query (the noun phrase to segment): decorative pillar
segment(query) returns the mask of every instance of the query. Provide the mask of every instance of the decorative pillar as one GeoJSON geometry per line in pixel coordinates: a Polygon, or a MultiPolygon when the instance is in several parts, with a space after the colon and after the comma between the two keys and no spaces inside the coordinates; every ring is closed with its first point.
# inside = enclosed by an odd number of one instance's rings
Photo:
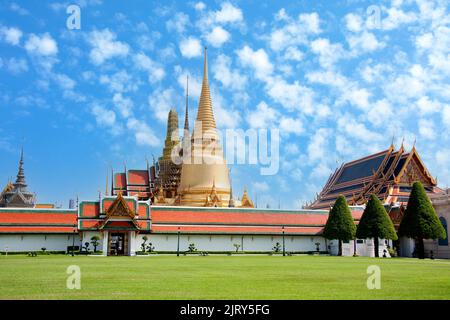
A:
{"type": "Polygon", "coordinates": [[[128,235],[129,237],[129,255],[131,256],[135,256],[136,254],[135,250],[136,246],[136,239],[137,233],[134,231],[130,231],[128,235]]]}
{"type": "Polygon", "coordinates": [[[108,231],[104,231],[103,234],[103,247],[102,245],[103,256],[107,256],[108,254],[109,248],[108,237],[109,239],[108,235],[108,231]]]}

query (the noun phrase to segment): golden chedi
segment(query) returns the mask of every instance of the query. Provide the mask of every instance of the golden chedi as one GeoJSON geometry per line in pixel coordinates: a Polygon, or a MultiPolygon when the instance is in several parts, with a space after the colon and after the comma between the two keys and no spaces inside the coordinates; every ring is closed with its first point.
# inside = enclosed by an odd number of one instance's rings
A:
{"type": "Polygon", "coordinates": [[[158,195],[157,200],[159,204],[165,203],[164,198],[175,198],[179,183],[181,166],[176,164],[172,160],[172,154],[180,142],[179,138],[178,115],[175,109],[171,109],[168,115],[167,128],[167,132],[165,140],[165,144],[163,150],[163,155],[158,160],[159,170],[158,177],[159,177],[155,184],[156,184],[158,191],[158,195]]]}
{"type": "Polygon", "coordinates": [[[208,70],[207,53],[205,48],[204,56],[203,77],[201,92],[196,120],[192,135],[190,140],[191,144],[188,150],[183,150],[184,155],[182,164],[180,184],[178,190],[177,205],[188,206],[228,206],[230,199],[230,184],[228,168],[223,155],[223,151],[220,143],[213,112],[213,107],[208,80],[208,70]]]}

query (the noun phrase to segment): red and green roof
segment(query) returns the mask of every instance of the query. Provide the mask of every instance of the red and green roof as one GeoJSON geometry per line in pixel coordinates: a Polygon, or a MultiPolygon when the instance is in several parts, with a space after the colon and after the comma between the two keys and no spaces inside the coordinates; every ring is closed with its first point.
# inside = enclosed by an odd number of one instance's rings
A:
{"type": "Polygon", "coordinates": [[[77,224],[77,210],[48,209],[38,208],[0,208],[0,233],[74,233],[74,229],[78,233],[77,224]]]}

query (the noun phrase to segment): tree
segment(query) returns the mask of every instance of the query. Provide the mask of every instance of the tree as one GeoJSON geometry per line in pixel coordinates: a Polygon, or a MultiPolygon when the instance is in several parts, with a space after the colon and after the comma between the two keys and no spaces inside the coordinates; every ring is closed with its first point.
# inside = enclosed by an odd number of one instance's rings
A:
{"type": "Polygon", "coordinates": [[[194,243],[191,243],[190,245],[189,243],[188,250],[191,254],[192,253],[196,251],[197,251],[197,250],[194,243]]]}
{"type": "Polygon", "coordinates": [[[147,236],[143,236],[142,241],[143,239],[143,241],[141,245],[142,252],[145,252],[146,250],[146,243],[148,239],[148,238],[147,236]]]}
{"type": "Polygon", "coordinates": [[[91,242],[94,248],[94,252],[98,251],[97,250],[97,248],[99,244],[100,237],[98,236],[94,236],[92,237],[91,238],[91,242]]]}
{"type": "Polygon", "coordinates": [[[342,254],[342,241],[349,241],[355,239],[356,228],[350,209],[348,206],[346,199],[342,194],[336,200],[330,212],[324,229],[323,236],[328,239],[333,240],[337,239],[339,243],[339,248],[338,255],[341,256],[342,254]]]}
{"type": "Polygon", "coordinates": [[[279,253],[281,250],[281,246],[279,242],[276,242],[275,246],[271,249],[276,253],[279,253]]]}
{"type": "Polygon", "coordinates": [[[377,195],[371,194],[358,226],[356,234],[357,238],[363,239],[372,238],[374,239],[374,249],[375,257],[379,257],[379,238],[397,240],[398,238],[393,223],[377,195]]]}
{"type": "Polygon", "coordinates": [[[419,259],[424,259],[424,239],[443,239],[447,236],[445,230],[440,222],[421,182],[414,182],[409,198],[409,199],[405,213],[399,227],[399,235],[415,239],[417,242],[417,253],[419,259]]]}
{"type": "Polygon", "coordinates": [[[155,248],[155,245],[154,247],[150,241],[149,245],[147,245],[147,248],[148,252],[153,252],[155,248]]]}

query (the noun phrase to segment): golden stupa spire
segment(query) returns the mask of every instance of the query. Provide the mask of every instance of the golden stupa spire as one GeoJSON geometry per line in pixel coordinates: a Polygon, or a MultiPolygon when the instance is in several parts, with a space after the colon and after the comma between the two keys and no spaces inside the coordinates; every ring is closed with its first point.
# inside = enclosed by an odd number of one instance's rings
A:
{"type": "Polygon", "coordinates": [[[188,111],[189,87],[188,80],[189,82],[189,77],[187,74],[186,83],[186,97],[185,114],[185,118],[184,127],[185,133],[186,135],[186,131],[189,132],[189,116],[188,111]]]}
{"type": "Polygon", "coordinates": [[[196,121],[201,121],[202,125],[202,132],[212,129],[216,129],[216,125],[213,112],[212,99],[211,99],[209,83],[208,78],[208,66],[207,53],[207,49],[205,46],[204,53],[204,57],[203,76],[201,93],[196,121]]]}
{"type": "Polygon", "coordinates": [[[178,190],[178,194],[180,194],[180,204],[186,206],[202,206],[211,204],[208,199],[210,199],[211,191],[216,194],[213,204],[219,206],[228,205],[230,197],[230,187],[228,167],[223,156],[223,151],[220,143],[213,112],[213,108],[208,80],[208,65],[206,47],[203,69],[203,79],[201,92],[196,120],[191,140],[190,154],[183,162],[181,172],[180,184],[178,190]],[[211,182],[213,182],[213,190],[211,190],[211,182]],[[205,198],[207,201],[205,205],[205,198]]]}
{"type": "Polygon", "coordinates": [[[177,145],[179,141],[178,132],[179,127],[178,126],[178,115],[175,109],[173,107],[169,112],[168,116],[167,125],[167,131],[165,141],[165,145],[163,149],[163,154],[160,160],[170,160],[171,158],[171,153],[173,148],[177,145]],[[174,135],[173,137],[171,136],[174,135]]]}

